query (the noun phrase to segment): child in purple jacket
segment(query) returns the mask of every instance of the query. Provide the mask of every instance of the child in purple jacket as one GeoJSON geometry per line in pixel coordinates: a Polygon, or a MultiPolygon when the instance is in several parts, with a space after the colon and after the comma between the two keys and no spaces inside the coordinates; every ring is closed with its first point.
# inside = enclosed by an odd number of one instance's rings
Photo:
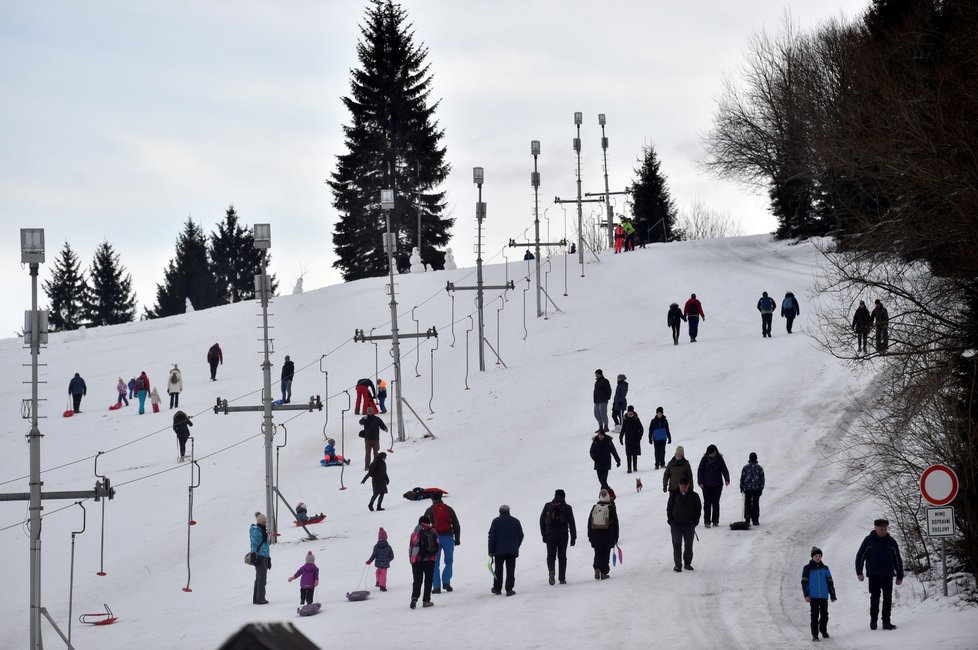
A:
{"type": "Polygon", "coordinates": [[[311,551],[306,554],[305,564],[300,567],[293,576],[288,578],[288,582],[291,582],[297,578],[300,578],[300,605],[313,604],[313,595],[315,587],[319,585],[319,570],[315,563],[315,557],[311,551]]]}

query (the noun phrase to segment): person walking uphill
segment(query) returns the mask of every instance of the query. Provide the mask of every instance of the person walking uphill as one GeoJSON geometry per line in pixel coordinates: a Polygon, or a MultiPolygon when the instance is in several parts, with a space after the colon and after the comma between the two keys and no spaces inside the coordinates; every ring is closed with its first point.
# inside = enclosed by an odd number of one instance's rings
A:
{"type": "Polygon", "coordinates": [[[387,573],[394,556],[393,550],[388,541],[388,535],[384,528],[380,527],[378,531],[378,540],[373,548],[372,553],[366,562],[368,566],[376,560],[376,577],[375,585],[383,592],[387,592],[387,573]]]}
{"type": "Polygon", "coordinates": [[[654,445],[655,469],[664,468],[666,464],[665,457],[665,450],[666,444],[672,443],[668,421],[664,414],[663,406],[656,409],[655,417],[650,421],[649,428],[649,443],[654,445]]]}
{"type": "Polygon", "coordinates": [[[431,523],[438,540],[438,548],[435,558],[432,594],[441,594],[442,585],[447,592],[453,591],[451,584],[453,573],[454,548],[460,544],[460,525],[454,509],[443,503],[442,494],[434,493],[431,498],[433,503],[425,512],[431,523]],[[441,563],[444,558],[444,569],[440,570],[441,563]]]}
{"type": "Polygon", "coordinates": [[[635,411],[633,406],[629,405],[626,411],[619,438],[619,442],[624,445],[624,449],[626,457],[627,473],[631,473],[638,470],[637,463],[639,454],[641,456],[641,441],[644,433],[644,429],[639,416],[635,411]]]}
{"type": "Polygon", "coordinates": [[[625,374],[619,374],[617,377],[617,382],[612,403],[612,416],[615,426],[614,432],[621,432],[622,418],[627,405],[627,399],[628,385],[625,374]]]}
{"type": "Polygon", "coordinates": [[[756,452],[750,452],[748,462],[742,469],[740,481],[740,490],[744,495],[744,520],[749,521],[755,526],[759,526],[759,499],[762,494],[765,484],[764,470],[758,463],[758,458],[756,452]]]}
{"type": "Polygon", "coordinates": [[[169,376],[166,389],[169,396],[169,409],[179,408],[179,396],[183,389],[182,378],[182,373],[176,364],[171,370],[169,376]]]}
{"type": "Polygon", "coordinates": [[[618,542],[619,536],[619,522],[615,505],[606,489],[602,489],[599,494],[598,502],[592,507],[588,520],[588,539],[594,551],[593,569],[595,579],[608,579],[610,572],[610,554],[618,542]]]}
{"type": "Polygon", "coordinates": [[[698,333],[698,326],[701,319],[705,322],[705,314],[703,310],[701,302],[696,298],[696,294],[692,293],[690,299],[686,301],[683,311],[689,326],[689,334],[691,342],[696,342],[698,333]]]}
{"type": "Polygon", "coordinates": [[[387,454],[381,451],[369,466],[366,476],[362,479],[361,484],[365,483],[369,477],[372,482],[372,489],[373,493],[367,507],[371,511],[375,510],[374,504],[376,499],[376,510],[383,511],[382,503],[384,496],[388,491],[389,478],[387,472],[386,460],[387,454]]]}
{"type": "Polygon", "coordinates": [[[144,370],[136,379],[136,394],[139,404],[138,413],[141,415],[145,413],[145,401],[151,389],[150,382],[144,370]]]}
{"type": "Polygon", "coordinates": [[[837,599],[833,581],[829,567],[822,563],[822,550],[814,546],[811,550],[811,560],[803,569],[801,582],[805,601],[810,604],[810,620],[812,640],[818,643],[820,631],[823,638],[830,638],[827,631],[828,615],[828,602],[830,598],[833,603],[837,599]]]}
{"type": "Polygon", "coordinates": [[[211,381],[216,381],[216,374],[218,365],[223,365],[223,353],[218,343],[217,342],[209,348],[207,355],[207,360],[210,370],[210,377],[211,381]]]}
{"type": "Polygon", "coordinates": [[[693,544],[695,529],[699,522],[702,506],[700,499],[697,493],[692,490],[689,479],[683,477],[679,482],[678,490],[670,494],[667,506],[667,522],[670,527],[672,540],[675,572],[680,572],[684,569],[692,572],[693,544]]]}
{"type": "Polygon", "coordinates": [[[81,378],[79,373],[75,373],[68,386],[68,393],[71,397],[72,401],[72,407],[73,413],[81,413],[80,408],[82,397],[87,394],[87,387],[83,378],[81,378]]]}
{"type": "Polygon", "coordinates": [[[868,353],[868,337],[872,321],[871,315],[863,300],[861,300],[852,320],[852,327],[857,336],[857,343],[858,347],[857,352],[863,352],[868,353]]]}
{"type": "Polygon", "coordinates": [[[663,492],[678,492],[680,480],[685,479],[692,483],[693,477],[691,466],[689,462],[684,455],[684,447],[680,444],[676,449],[674,456],[665,466],[665,470],[663,476],[663,492]]]}
{"type": "Polygon", "coordinates": [[[423,607],[431,607],[432,579],[435,569],[435,559],[439,549],[437,536],[432,528],[430,519],[426,514],[419,518],[418,523],[411,535],[409,545],[409,561],[411,565],[413,578],[410,608],[415,609],[419,597],[423,597],[423,607]]]}
{"type": "Polygon", "coordinates": [[[547,564],[549,572],[549,584],[553,585],[555,581],[555,567],[560,584],[566,584],[566,567],[567,561],[566,552],[569,539],[571,547],[576,544],[576,525],[572,507],[566,503],[564,490],[556,489],[553,500],[545,505],[540,517],[540,527],[543,540],[547,548],[547,564]]]}
{"type": "Polygon", "coordinates": [[[687,318],[679,307],[677,303],[671,303],[667,315],[667,326],[671,328],[674,345],[678,345],[680,330],[680,323],[685,322],[687,318]]]}
{"type": "Polygon", "coordinates": [[[611,467],[611,461],[612,457],[615,459],[617,468],[621,466],[621,460],[611,438],[602,430],[592,439],[592,443],[590,449],[590,457],[594,462],[594,466],[600,486],[604,489],[608,487],[607,481],[608,473],[611,467]]]}
{"type": "Polygon", "coordinates": [[[757,310],[761,313],[762,323],[762,337],[771,337],[771,330],[774,310],[778,307],[775,300],[768,296],[768,292],[764,291],[757,304],[757,310]]]}
{"type": "Polygon", "coordinates": [[[282,401],[286,404],[290,403],[292,394],[292,383],[295,370],[294,364],[289,355],[286,355],[282,366],[281,377],[281,383],[282,401]]]}
{"type": "Polygon", "coordinates": [[[897,542],[888,533],[888,520],[878,518],[874,523],[874,529],[863,541],[856,555],[855,566],[857,577],[861,583],[864,579],[864,570],[869,579],[870,607],[870,629],[877,630],[877,618],[880,613],[880,598],[882,594],[882,626],[884,630],[892,630],[897,628],[891,621],[892,593],[894,575],[896,579],[896,585],[901,585],[904,577],[904,571],[902,559],[897,542]]]}
{"type": "Polygon", "coordinates": [[[607,411],[608,403],[612,396],[612,392],[610,382],[604,377],[601,369],[595,370],[595,383],[593,391],[594,415],[599,427],[596,433],[609,431],[608,422],[608,415],[607,411]]]}
{"type": "Polygon", "coordinates": [[[719,507],[720,499],[724,485],[729,486],[730,480],[729,472],[723,457],[714,444],[710,444],[700,462],[698,467],[697,482],[703,493],[703,521],[706,528],[719,525],[719,507]]]}
{"type": "Polygon", "coordinates": [[[792,292],[787,292],[782,302],[781,311],[780,315],[786,319],[786,329],[788,334],[792,333],[793,320],[800,315],[800,305],[792,292]]]}
{"type": "Polygon", "coordinates": [[[359,435],[364,438],[365,450],[365,471],[369,471],[369,467],[372,460],[376,458],[379,453],[380,447],[379,439],[381,430],[387,431],[387,428],[382,419],[375,415],[375,410],[372,406],[367,408],[366,415],[358,421],[363,428],[359,435]]]}
{"type": "Polygon", "coordinates": [[[885,354],[888,347],[888,312],[879,299],[876,298],[874,308],[871,313],[871,319],[875,329],[875,347],[878,353],[885,354]]]}
{"type": "Polygon", "coordinates": [[[194,425],[188,415],[179,409],[174,415],[172,428],[176,434],[178,441],[180,455],[178,459],[181,463],[186,459],[186,444],[190,436],[190,427],[194,425]]]}
{"type": "Polygon", "coordinates": [[[498,595],[505,585],[506,596],[514,596],[515,574],[515,567],[524,534],[520,521],[511,515],[509,505],[500,505],[499,510],[499,516],[492,521],[488,534],[488,553],[494,562],[494,579],[491,593],[498,595]],[[505,570],[505,584],[504,581],[504,568],[505,570]]]}
{"type": "Polygon", "coordinates": [[[267,576],[267,572],[271,569],[270,550],[268,541],[267,522],[266,516],[259,512],[255,512],[256,523],[252,524],[249,531],[251,560],[256,572],[253,594],[253,604],[268,604],[265,593],[267,576]]]}

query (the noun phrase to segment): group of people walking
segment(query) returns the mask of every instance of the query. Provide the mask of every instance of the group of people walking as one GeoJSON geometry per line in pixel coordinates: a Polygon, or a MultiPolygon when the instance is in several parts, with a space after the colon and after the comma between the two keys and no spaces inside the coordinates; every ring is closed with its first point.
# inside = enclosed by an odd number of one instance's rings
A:
{"type": "Polygon", "coordinates": [[[888,322],[888,312],[880,300],[876,298],[872,312],[868,309],[864,301],[860,300],[852,321],[852,327],[857,337],[857,352],[868,353],[868,341],[870,332],[875,329],[875,349],[880,354],[886,354],[889,345],[888,322]]]}

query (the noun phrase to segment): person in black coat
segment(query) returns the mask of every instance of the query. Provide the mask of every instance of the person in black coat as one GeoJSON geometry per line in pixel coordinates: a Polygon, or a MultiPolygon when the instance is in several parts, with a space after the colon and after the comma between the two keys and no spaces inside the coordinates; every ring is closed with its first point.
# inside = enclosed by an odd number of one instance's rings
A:
{"type": "Polygon", "coordinates": [[[598,422],[599,428],[595,433],[602,431],[609,432],[608,421],[608,415],[607,411],[608,403],[612,396],[612,391],[610,383],[604,376],[601,369],[595,370],[595,383],[593,391],[594,413],[595,418],[598,422]]]}
{"type": "Polygon", "coordinates": [[[858,352],[863,352],[868,353],[868,337],[871,327],[872,319],[871,314],[866,306],[864,301],[861,300],[852,320],[852,327],[857,336],[858,352]]]}
{"type": "Polygon", "coordinates": [[[609,438],[602,429],[592,440],[590,451],[590,457],[594,462],[594,466],[601,488],[607,488],[607,477],[611,467],[611,461],[612,457],[615,459],[617,468],[621,466],[621,460],[611,438],[609,438]]]}
{"type": "Polygon", "coordinates": [[[691,563],[693,555],[693,541],[695,534],[695,528],[699,522],[702,507],[700,497],[693,491],[687,478],[682,478],[679,482],[679,490],[670,493],[667,509],[667,522],[670,526],[672,539],[674,560],[674,572],[681,572],[684,568],[689,571],[693,570],[691,563]]]}
{"type": "Polygon", "coordinates": [[[705,527],[717,526],[719,522],[719,504],[724,484],[729,486],[730,480],[729,472],[722,455],[714,444],[710,444],[707,449],[699,464],[697,476],[697,482],[703,493],[703,519],[705,527]]]}
{"type": "Polygon", "coordinates": [[[627,473],[631,473],[638,470],[637,465],[638,456],[641,455],[641,440],[644,433],[644,428],[637,413],[635,411],[633,406],[629,405],[626,411],[619,438],[620,444],[624,445],[627,464],[627,473]]]}
{"type": "Polygon", "coordinates": [[[857,577],[861,583],[864,579],[863,567],[865,563],[865,573],[869,578],[870,608],[870,629],[877,630],[877,618],[880,613],[880,598],[882,594],[882,624],[884,630],[892,630],[897,628],[891,622],[892,591],[894,576],[896,577],[896,585],[901,585],[904,577],[904,571],[902,559],[897,542],[888,533],[888,520],[878,518],[874,523],[874,529],[863,541],[856,555],[855,566],[857,577]]]}
{"type": "Polygon", "coordinates": [[[786,292],[785,297],[782,302],[780,315],[786,319],[786,329],[788,334],[792,333],[793,320],[800,314],[800,305],[792,292],[786,292]]]}
{"type": "Polygon", "coordinates": [[[576,525],[572,508],[565,500],[565,492],[561,489],[556,489],[553,501],[546,503],[540,517],[540,529],[543,540],[547,547],[547,564],[549,572],[549,584],[553,585],[555,580],[555,563],[560,584],[566,584],[566,551],[569,539],[571,547],[576,544],[576,525]]]}
{"type": "Polygon", "coordinates": [[[285,360],[282,366],[281,379],[281,385],[282,399],[283,403],[290,403],[292,392],[292,383],[295,370],[294,363],[287,354],[285,360]]]}
{"type": "Polygon", "coordinates": [[[87,387],[83,378],[81,378],[79,373],[75,373],[74,377],[69,381],[68,392],[72,399],[74,413],[80,413],[80,405],[83,396],[87,394],[87,387]]]}
{"type": "Polygon", "coordinates": [[[667,326],[671,328],[674,345],[678,345],[680,327],[680,323],[686,321],[686,317],[677,303],[672,303],[667,314],[667,326]]]}
{"type": "Polygon", "coordinates": [[[504,584],[504,568],[505,570],[505,588],[507,597],[514,595],[515,573],[515,564],[524,535],[520,521],[510,515],[510,509],[508,505],[500,505],[499,510],[499,516],[492,521],[488,534],[488,554],[494,561],[494,580],[491,593],[499,595],[504,584]]]}
{"type": "Polygon", "coordinates": [[[627,405],[627,399],[628,385],[625,374],[619,374],[617,377],[617,382],[612,403],[612,417],[615,424],[615,432],[620,432],[622,423],[622,418],[627,405]]]}
{"type": "Polygon", "coordinates": [[[619,521],[615,505],[606,489],[602,489],[599,494],[598,503],[592,507],[588,520],[588,539],[594,550],[593,567],[595,571],[595,579],[607,579],[610,573],[609,556],[619,540],[619,521]]]}
{"type": "Polygon", "coordinates": [[[373,406],[366,407],[366,414],[358,421],[363,428],[359,436],[364,437],[365,449],[365,471],[368,471],[372,459],[376,459],[380,449],[380,430],[388,431],[382,419],[375,415],[375,410],[373,406]]]}
{"type": "Polygon", "coordinates": [[[373,493],[368,505],[369,511],[375,511],[374,504],[376,499],[376,510],[381,511],[385,510],[382,506],[384,496],[388,491],[389,477],[387,471],[386,460],[387,454],[381,451],[369,466],[366,474],[360,483],[364,484],[369,477],[372,481],[372,489],[373,493]]]}
{"type": "Polygon", "coordinates": [[[174,415],[172,428],[176,434],[178,440],[180,455],[179,459],[181,462],[185,460],[186,450],[186,443],[190,436],[190,428],[193,424],[188,415],[179,409],[174,415]]]}

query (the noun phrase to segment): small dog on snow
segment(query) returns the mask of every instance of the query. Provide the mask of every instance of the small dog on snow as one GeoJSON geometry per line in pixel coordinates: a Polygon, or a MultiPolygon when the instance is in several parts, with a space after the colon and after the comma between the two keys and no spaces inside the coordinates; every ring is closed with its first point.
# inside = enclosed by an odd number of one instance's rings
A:
{"type": "Polygon", "coordinates": [[[643,488],[643,486],[642,482],[640,478],[636,477],[636,490],[637,492],[641,492],[643,488]]]}

